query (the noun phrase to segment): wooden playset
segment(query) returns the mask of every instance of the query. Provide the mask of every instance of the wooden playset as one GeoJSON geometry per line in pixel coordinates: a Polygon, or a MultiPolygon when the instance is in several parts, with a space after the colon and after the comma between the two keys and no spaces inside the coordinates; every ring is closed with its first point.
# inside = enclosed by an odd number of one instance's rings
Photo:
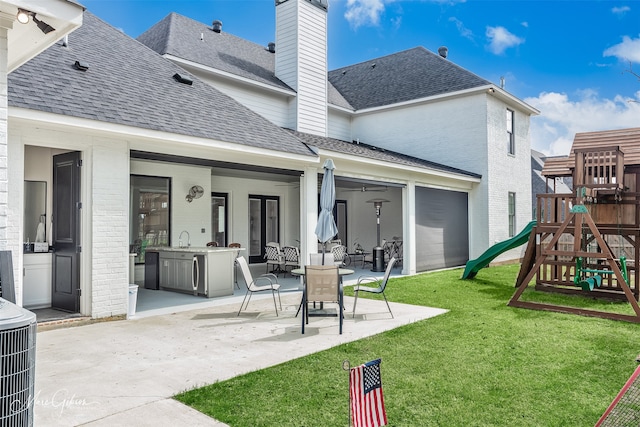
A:
{"type": "Polygon", "coordinates": [[[532,229],[516,284],[516,292],[509,302],[509,306],[578,314],[640,323],[639,282],[638,270],[640,251],[640,212],[638,208],[640,197],[640,128],[612,131],[577,134],[569,157],[547,159],[542,172],[554,189],[558,178],[572,177],[574,192],[566,194],[549,193],[537,195],[536,212],[536,225],[532,229]],[[594,298],[627,300],[635,314],[621,314],[521,300],[522,295],[535,277],[535,290],[553,292],[585,294],[594,298]]]}

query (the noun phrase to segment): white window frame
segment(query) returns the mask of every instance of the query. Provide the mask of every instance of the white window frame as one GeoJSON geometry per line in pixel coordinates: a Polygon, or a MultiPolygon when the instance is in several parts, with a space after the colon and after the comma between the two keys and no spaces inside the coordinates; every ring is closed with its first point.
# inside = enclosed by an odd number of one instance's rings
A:
{"type": "Polygon", "coordinates": [[[515,155],[515,135],[514,130],[515,112],[510,109],[506,109],[506,120],[507,142],[507,151],[509,155],[515,155]]]}
{"type": "Polygon", "coordinates": [[[508,192],[508,225],[509,229],[508,232],[510,238],[515,236],[516,232],[516,192],[508,192]]]}

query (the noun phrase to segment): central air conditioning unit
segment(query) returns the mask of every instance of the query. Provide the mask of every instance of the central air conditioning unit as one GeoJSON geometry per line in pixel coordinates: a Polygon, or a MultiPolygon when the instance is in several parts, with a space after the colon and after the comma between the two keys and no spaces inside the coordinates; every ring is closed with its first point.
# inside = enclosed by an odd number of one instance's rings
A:
{"type": "Polygon", "coordinates": [[[0,297],[0,426],[34,426],[34,390],[35,378],[36,338],[37,324],[35,314],[0,297]]]}

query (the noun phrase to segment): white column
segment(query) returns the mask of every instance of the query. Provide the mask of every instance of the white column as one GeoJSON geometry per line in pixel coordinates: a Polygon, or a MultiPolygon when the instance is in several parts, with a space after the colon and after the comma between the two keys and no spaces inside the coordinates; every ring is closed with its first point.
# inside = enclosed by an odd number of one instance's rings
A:
{"type": "Polygon", "coordinates": [[[415,238],[416,234],[416,202],[415,181],[409,181],[406,187],[402,189],[403,222],[403,274],[409,275],[416,273],[416,242],[415,238]]]}
{"type": "Polygon", "coordinates": [[[314,167],[306,167],[303,175],[300,179],[301,217],[301,245],[300,249],[302,261],[302,265],[307,264],[310,253],[317,253],[317,238],[315,231],[318,215],[318,168],[314,167]]]}

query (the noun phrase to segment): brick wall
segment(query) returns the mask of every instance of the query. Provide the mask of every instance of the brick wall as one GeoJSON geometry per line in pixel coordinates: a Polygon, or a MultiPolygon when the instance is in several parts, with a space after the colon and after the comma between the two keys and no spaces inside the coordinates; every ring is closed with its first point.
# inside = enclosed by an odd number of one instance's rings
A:
{"type": "MultiPolygon", "coordinates": [[[[482,181],[469,194],[470,258],[475,258],[490,246],[508,237],[508,220],[507,209],[508,191],[516,192],[516,228],[518,232],[530,221],[531,199],[529,117],[516,111],[515,123],[516,143],[516,156],[507,155],[506,132],[506,104],[485,93],[394,110],[388,110],[357,117],[353,125],[353,138],[361,141],[482,175],[482,181]]],[[[499,260],[512,259],[521,257],[518,248],[502,256],[499,260]]]]}
{"type": "Polygon", "coordinates": [[[7,105],[8,101],[7,92],[7,86],[8,64],[7,60],[8,54],[8,47],[7,28],[0,27],[0,250],[6,250],[8,239],[8,173],[7,162],[8,158],[7,113],[7,105]]]}
{"type": "Polygon", "coordinates": [[[83,207],[90,210],[92,240],[90,250],[83,250],[83,257],[91,256],[91,297],[92,317],[99,318],[126,314],[128,305],[129,265],[129,227],[128,208],[129,186],[129,160],[127,147],[122,143],[116,144],[112,141],[94,144],[90,154],[91,168],[91,182],[86,184],[91,188],[91,205],[83,207]]]}
{"type": "MultiPolygon", "coordinates": [[[[514,120],[515,134],[515,155],[508,154],[506,123],[506,105],[492,97],[488,97],[488,168],[487,179],[490,190],[488,194],[489,218],[489,230],[490,240],[487,244],[492,245],[509,238],[508,215],[508,192],[516,193],[516,215],[515,234],[519,233],[531,219],[531,154],[529,134],[529,117],[515,110],[514,120]]],[[[496,262],[516,259],[522,256],[524,250],[524,246],[507,252],[496,258],[496,262]]]]}
{"type": "Polygon", "coordinates": [[[354,120],[353,137],[370,144],[382,147],[482,175],[484,179],[469,192],[469,249],[471,258],[485,250],[490,239],[488,221],[489,184],[485,178],[488,172],[486,95],[477,95],[467,97],[452,99],[394,110],[387,110],[358,117],[354,120]]]}

